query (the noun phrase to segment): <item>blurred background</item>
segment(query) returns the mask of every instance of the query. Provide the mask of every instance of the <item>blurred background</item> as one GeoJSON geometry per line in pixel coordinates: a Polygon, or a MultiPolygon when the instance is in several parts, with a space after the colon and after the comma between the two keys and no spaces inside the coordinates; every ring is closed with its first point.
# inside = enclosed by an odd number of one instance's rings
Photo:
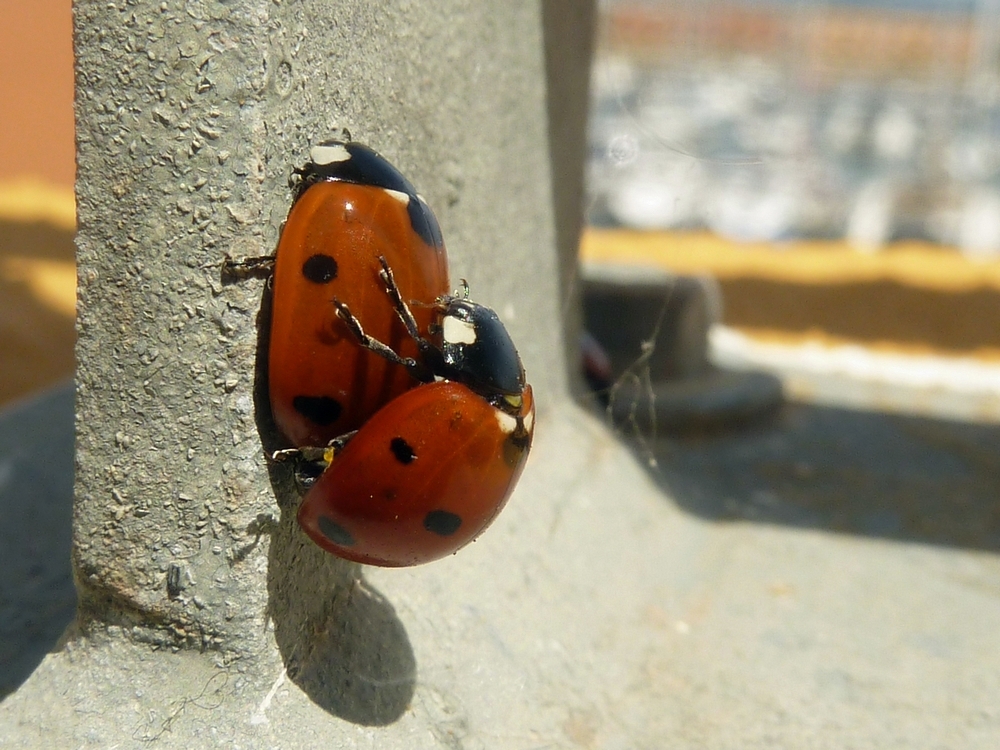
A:
{"type": "Polygon", "coordinates": [[[5,572],[0,581],[0,700],[28,676],[71,620],[77,605],[69,558],[73,491],[73,420],[74,322],[76,281],[73,238],[75,229],[74,176],[73,67],[70,0],[1,0],[0,5],[0,387],[0,567],[5,572]]]}
{"type": "Polygon", "coordinates": [[[781,375],[787,394],[797,400],[982,421],[1000,421],[1000,0],[602,0],[600,31],[593,73],[588,169],[588,229],[581,244],[584,261],[661,267],[677,274],[710,274],[722,293],[721,323],[709,332],[709,358],[722,366],[763,369],[781,375]]]}
{"type": "MultiPolygon", "coordinates": [[[[611,265],[662,269],[674,275],[710,276],[721,299],[707,329],[707,356],[720,366],[775,372],[791,398],[976,420],[1000,420],[1000,0],[601,0],[589,130],[587,222],[581,253],[586,268],[611,265]]],[[[0,8],[0,343],[0,405],[68,378],[73,369],[73,142],[71,9],[69,0],[6,0],[0,8]]]]}
{"type": "Polygon", "coordinates": [[[0,407],[71,377],[73,370],[75,275],[73,236],[75,225],[73,186],[74,173],[73,70],[70,0],[4,0],[0,7],[0,222],[0,407]]]}

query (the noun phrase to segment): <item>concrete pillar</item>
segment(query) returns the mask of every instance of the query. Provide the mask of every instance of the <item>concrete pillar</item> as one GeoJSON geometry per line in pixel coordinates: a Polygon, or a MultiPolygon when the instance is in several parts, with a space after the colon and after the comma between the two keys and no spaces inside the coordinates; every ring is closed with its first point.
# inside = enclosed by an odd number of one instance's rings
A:
{"type": "Polygon", "coordinates": [[[75,554],[83,622],[115,623],[141,639],[172,646],[256,654],[270,637],[260,625],[270,615],[279,640],[322,613],[329,597],[301,596],[357,579],[358,568],[329,559],[307,542],[274,498],[289,494],[284,473],[268,478],[263,460],[254,371],[262,285],[223,286],[218,279],[221,258],[270,254],[291,199],[286,180],[313,143],[341,127],[375,147],[412,179],[438,213],[448,242],[454,276],[467,278],[477,299],[495,307],[510,326],[545,412],[564,395],[564,376],[546,122],[543,41],[539,4],[246,3],[110,4],[82,2],[76,7],[79,170],[78,474],[75,554]]]}

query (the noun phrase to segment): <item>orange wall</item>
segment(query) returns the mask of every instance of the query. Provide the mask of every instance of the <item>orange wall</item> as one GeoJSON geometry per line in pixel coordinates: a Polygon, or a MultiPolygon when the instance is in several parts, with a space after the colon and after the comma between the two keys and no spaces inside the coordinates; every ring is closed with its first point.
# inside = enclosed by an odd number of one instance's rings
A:
{"type": "Polygon", "coordinates": [[[73,70],[71,0],[1,0],[0,5],[0,182],[30,176],[61,186],[72,187],[74,176],[73,70]]]}

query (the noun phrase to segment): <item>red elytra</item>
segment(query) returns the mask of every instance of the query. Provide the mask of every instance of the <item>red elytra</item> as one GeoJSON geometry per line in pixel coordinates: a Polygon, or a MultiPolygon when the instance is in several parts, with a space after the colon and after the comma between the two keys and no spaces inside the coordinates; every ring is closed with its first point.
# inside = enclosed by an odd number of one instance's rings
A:
{"type": "MultiPolygon", "coordinates": [[[[359,428],[381,407],[416,384],[405,369],[359,346],[337,315],[333,299],[343,301],[364,321],[365,331],[406,357],[417,357],[417,348],[385,296],[378,258],[383,255],[392,266],[403,298],[409,303],[423,336],[436,340],[429,331],[435,299],[449,292],[447,261],[443,244],[430,244],[414,230],[406,201],[420,201],[416,196],[370,184],[333,180],[308,184],[294,204],[278,243],[273,280],[273,302],[268,359],[268,386],[272,414],[278,428],[293,446],[322,446],[335,437],[359,428]]],[[[426,220],[436,223],[426,204],[418,203],[426,220]]],[[[364,150],[365,157],[380,160],[388,170],[396,171],[370,150],[364,150]]]]}
{"type": "Polygon", "coordinates": [[[336,555],[355,562],[392,567],[421,564],[451,554],[477,537],[501,511],[523,469],[534,432],[534,404],[530,385],[524,385],[519,408],[514,415],[497,408],[465,385],[448,380],[420,385],[395,398],[370,418],[350,440],[306,495],[298,512],[298,522],[317,545],[336,555]]]}

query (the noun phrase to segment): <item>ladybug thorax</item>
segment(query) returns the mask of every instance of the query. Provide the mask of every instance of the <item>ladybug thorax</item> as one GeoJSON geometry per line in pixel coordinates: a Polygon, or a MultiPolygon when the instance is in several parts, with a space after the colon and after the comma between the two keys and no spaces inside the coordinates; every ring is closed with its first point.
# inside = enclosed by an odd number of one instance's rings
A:
{"type": "Polygon", "coordinates": [[[463,383],[480,395],[497,404],[519,399],[525,387],[524,371],[515,347],[508,333],[496,314],[492,309],[464,299],[453,298],[446,301],[441,320],[443,377],[463,383]]]}

